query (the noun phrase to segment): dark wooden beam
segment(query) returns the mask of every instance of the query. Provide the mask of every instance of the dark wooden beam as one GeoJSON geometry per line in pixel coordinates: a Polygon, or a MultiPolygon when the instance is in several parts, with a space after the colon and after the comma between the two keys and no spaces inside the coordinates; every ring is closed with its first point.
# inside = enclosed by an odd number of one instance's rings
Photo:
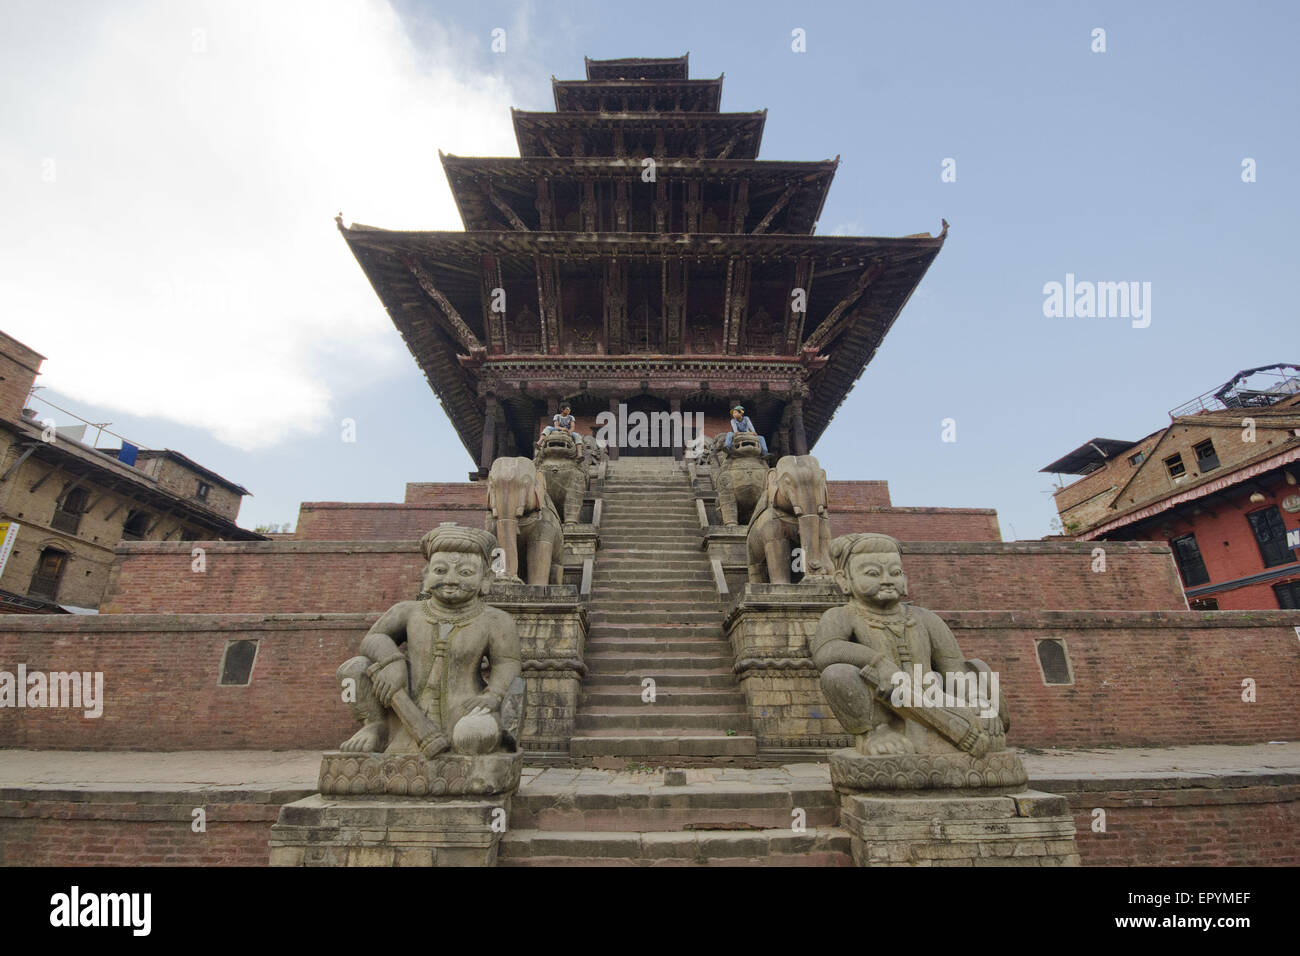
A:
{"type": "Polygon", "coordinates": [[[492,184],[488,182],[486,189],[489,200],[503,215],[515,231],[527,232],[531,231],[509,204],[498,195],[492,184]]]}
{"type": "Polygon", "coordinates": [[[771,224],[777,214],[784,208],[799,189],[799,183],[792,183],[786,188],[757,225],[753,231],[754,235],[763,234],[771,224]]]}
{"type": "Polygon", "coordinates": [[[848,292],[808,337],[804,343],[805,348],[819,349],[831,339],[833,334],[838,333],[841,316],[862,297],[869,285],[884,272],[884,261],[877,259],[872,262],[870,266],[861,273],[848,292]]]}
{"type": "Polygon", "coordinates": [[[425,293],[433,300],[437,307],[437,311],[459,344],[470,353],[485,351],[477,337],[444,294],[434,284],[432,278],[419,262],[411,256],[404,256],[403,261],[425,293]]]}
{"type": "Polygon", "coordinates": [[[811,286],[814,274],[814,264],[810,258],[804,257],[797,261],[794,271],[792,288],[786,298],[784,321],[783,326],[785,346],[785,351],[791,353],[797,350],[802,335],[808,302],[811,295],[811,286]],[[803,290],[803,311],[794,311],[795,292],[798,288],[803,290]]]}

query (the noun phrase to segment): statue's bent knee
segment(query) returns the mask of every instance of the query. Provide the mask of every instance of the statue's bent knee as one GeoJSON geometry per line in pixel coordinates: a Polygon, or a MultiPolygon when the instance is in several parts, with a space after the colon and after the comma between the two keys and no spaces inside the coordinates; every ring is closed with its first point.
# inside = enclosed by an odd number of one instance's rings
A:
{"type": "Polygon", "coordinates": [[[873,695],[857,666],[844,663],[833,663],[821,672],[820,683],[823,693],[836,717],[847,732],[853,734],[867,733],[878,721],[877,707],[873,695]]]}

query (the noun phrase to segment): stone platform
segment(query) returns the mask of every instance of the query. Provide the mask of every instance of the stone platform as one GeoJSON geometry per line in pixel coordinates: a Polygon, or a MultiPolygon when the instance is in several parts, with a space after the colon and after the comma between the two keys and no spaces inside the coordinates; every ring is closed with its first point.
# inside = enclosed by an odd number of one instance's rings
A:
{"type": "MultiPolygon", "coordinates": [[[[0,750],[0,865],[266,865],[271,828],[284,805],[315,796],[321,760],[320,751],[103,752],[0,750]],[[197,833],[192,825],[198,808],[206,813],[206,829],[197,833]]],[[[524,766],[498,852],[498,865],[852,865],[850,834],[840,822],[840,797],[832,787],[827,763],[799,763],[777,768],[687,768],[683,786],[668,785],[662,772],[524,766]],[[796,809],[806,830],[794,831],[796,809]]],[[[1052,791],[1068,800],[1083,865],[1300,865],[1300,742],[1274,745],[1206,745],[1174,748],[1019,751],[1034,790],[1052,791]]]]}

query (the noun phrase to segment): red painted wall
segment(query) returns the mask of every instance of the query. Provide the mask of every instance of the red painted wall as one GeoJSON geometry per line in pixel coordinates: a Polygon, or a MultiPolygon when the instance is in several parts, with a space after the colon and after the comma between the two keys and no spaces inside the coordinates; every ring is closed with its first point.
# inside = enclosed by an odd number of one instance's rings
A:
{"type": "MultiPolygon", "coordinates": [[[[1264,502],[1250,502],[1249,497],[1256,486],[1231,497],[1220,498],[1201,506],[1201,514],[1193,514],[1190,508],[1181,509],[1179,516],[1161,516],[1144,523],[1132,534],[1139,539],[1166,542],[1194,532],[1209,578],[1208,582],[1193,589],[1226,582],[1275,569],[1266,568],[1247,517],[1249,513],[1278,505],[1286,529],[1300,528],[1300,513],[1290,514],[1280,509],[1281,501],[1289,495],[1300,494],[1300,489],[1277,478],[1261,492],[1266,497],[1264,502]]],[[[1221,610],[1275,609],[1279,607],[1274,585],[1300,580],[1300,562],[1293,562],[1287,575],[1264,582],[1240,586],[1231,589],[1198,596],[1216,599],[1221,610]]]]}

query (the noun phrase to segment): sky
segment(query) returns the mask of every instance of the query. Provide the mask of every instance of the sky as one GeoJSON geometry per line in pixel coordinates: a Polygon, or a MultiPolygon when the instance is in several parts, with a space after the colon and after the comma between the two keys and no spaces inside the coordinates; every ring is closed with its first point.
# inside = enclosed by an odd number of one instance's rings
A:
{"type": "MultiPolygon", "coordinates": [[[[464,481],[473,464],[339,234],[333,217],[393,229],[462,229],[436,154],[517,156],[508,109],[553,110],[549,78],[583,78],[583,57],[689,56],[692,77],[724,76],[724,111],[768,110],[761,160],[842,160],[816,232],[891,237],[951,228],[947,243],[814,451],[832,479],[888,479],[895,505],[997,508],[1005,539],[1033,539],[1051,533],[1053,479],[1037,470],[1093,437],[1136,440],[1168,424],[1168,410],[1224,382],[1240,369],[1300,359],[1294,284],[1300,190],[1300,5],[1289,3],[681,3],[197,2],[7,2],[0,54],[0,328],[48,357],[37,395],[149,448],[173,448],[250,489],[240,524],[295,523],[299,501],[401,501],[406,481],[464,481]],[[1074,282],[1138,282],[1146,317],[1048,317],[1046,286],[1074,282]],[[505,51],[493,52],[493,30],[504,30],[505,51]]],[[[73,420],[35,400],[40,417],[73,420]]]]}

